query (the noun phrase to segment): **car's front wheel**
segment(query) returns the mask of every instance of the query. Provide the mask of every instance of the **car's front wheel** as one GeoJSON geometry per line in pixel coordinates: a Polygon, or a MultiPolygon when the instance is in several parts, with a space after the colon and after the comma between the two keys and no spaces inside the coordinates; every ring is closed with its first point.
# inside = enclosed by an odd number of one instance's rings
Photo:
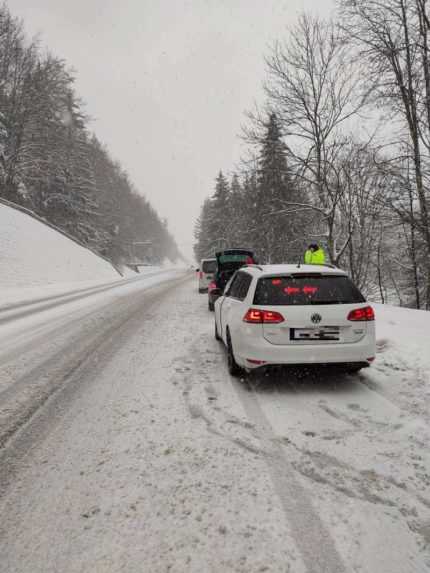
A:
{"type": "Polygon", "coordinates": [[[229,331],[227,333],[227,350],[228,370],[231,375],[237,377],[244,375],[245,371],[237,364],[234,356],[233,347],[229,331]]]}

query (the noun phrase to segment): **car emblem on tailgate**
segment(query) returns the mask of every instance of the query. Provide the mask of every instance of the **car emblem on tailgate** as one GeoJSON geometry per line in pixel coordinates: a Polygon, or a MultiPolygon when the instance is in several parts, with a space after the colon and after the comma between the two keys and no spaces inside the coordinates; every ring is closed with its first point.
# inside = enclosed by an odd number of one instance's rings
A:
{"type": "Polygon", "coordinates": [[[322,319],[321,315],[317,313],[313,313],[311,317],[311,321],[315,324],[320,323],[322,319]]]}

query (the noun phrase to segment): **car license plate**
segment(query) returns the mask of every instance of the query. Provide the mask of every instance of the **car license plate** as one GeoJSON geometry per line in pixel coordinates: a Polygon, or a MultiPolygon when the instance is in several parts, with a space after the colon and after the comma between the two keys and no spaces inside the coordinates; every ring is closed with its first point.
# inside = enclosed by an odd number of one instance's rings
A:
{"type": "Polygon", "coordinates": [[[332,327],[328,326],[326,327],[313,328],[301,329],[291,329],[291,340],[330,340],[339,341],[339,327],[332,327]]]}

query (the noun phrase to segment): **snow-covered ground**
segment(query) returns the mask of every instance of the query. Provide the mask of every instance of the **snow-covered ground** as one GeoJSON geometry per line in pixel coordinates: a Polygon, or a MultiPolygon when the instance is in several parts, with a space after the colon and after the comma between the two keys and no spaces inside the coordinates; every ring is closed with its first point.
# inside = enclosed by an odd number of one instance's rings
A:
{"type": "Polygon", "coordinates": [[[0,203],[0,289],[44,286],[61,283],[73,283],[83,281],[103,280],[107,281],[119,278],[119,274],[110,264],[46,225],[26,214],[0,203]]]}
{"type": "Polygon", "coordinates": [[[430,570],[430,392],[429,313],[376,305],[378,350],[375,365],[358,375],[281,371],[268,376],[256,374],[244,381],[232,379],[227,372],[225,350],[213,337],[213,314],[207,311],[207,299],[184,274],[177,273],[159,286],[144,279],[94,297],[48,310],[0,325],[10,343],[0,368],[0,431],[33,399],[40,404],[0,454],[0,571],[25,573],[140,572],[181,572],[422,573],[430,570]]]}

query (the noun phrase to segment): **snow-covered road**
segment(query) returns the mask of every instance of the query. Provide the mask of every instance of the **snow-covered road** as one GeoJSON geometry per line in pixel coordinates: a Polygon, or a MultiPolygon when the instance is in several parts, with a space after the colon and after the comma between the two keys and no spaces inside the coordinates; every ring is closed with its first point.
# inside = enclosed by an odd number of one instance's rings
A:
{"type": "Polygon", "coordinates": [[[428,372],[422,364],[412,364],[390,347],[388,339],[380,339],[378,361],[370,371],[354,376],[329,373],[317,376],[284,371],[268,376],[254,375],[246,381],[233,380],[227,373],[224,349],[213,337],[213,315],[208,313],[206,297],[198,294],[192,277],[177,272],[151,283],[144,280],[50,309],[0,325],[0,419],[0,572],[5,573],[182,572],[401,573],[430,571],[430,416],[424,404],[428,390],[428,372]]]}

